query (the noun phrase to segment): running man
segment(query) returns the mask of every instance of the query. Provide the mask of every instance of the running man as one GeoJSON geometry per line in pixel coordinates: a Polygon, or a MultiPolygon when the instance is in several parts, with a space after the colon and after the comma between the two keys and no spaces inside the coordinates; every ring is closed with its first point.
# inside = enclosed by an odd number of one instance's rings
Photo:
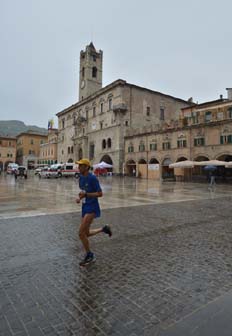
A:
{"type": "Polygon", "coordinates": [[[79,164],[80,175],[79,184],[81,191],[79,194],[79,198],[77,198],[75,202],[80,203],[82,199],[82,219],[81,224],[79,230],[79,236],[85,250],[86,254],[84,258],[80,263],[80,266],[84,266],[96,260],[94,253],[90,250],[89,241],[88,237],[93,236],[102,232],[109,235],[111,238],[112,234],[111,228],[107,225],[101,228],[90,230],[90,226],[95,218],[100,217],[101,213],[98,200],[98,197],[102,197],[103,195],[99,182],[95,175],[94,175],[89,172],[90,166],[90,161],[87,159],[80,159],[82,160],[75,162],[79,164]]]}

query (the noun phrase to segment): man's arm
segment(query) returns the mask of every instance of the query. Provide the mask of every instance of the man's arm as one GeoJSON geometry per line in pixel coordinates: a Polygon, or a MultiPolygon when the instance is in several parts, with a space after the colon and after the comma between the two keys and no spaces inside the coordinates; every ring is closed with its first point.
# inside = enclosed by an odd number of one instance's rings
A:
{"type": "Polygon", "coordinates": [[[88,193],[84,191],[81,191],[79,194],[80,199],[87,197],[89,198],[90,197],[95,198],[102,197],[103,195],[102,191],[94,192],[89,193],[88,191],[88,193]]]}

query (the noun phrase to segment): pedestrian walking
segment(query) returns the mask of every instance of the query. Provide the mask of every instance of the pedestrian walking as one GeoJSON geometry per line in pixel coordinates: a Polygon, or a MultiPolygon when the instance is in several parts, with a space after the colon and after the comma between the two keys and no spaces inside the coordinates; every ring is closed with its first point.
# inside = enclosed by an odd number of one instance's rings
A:
{"type": "Polygon", "coordinates": [[[81,224],[79,230],[79,237],[82,243],[86,253],[83,260],[79,263],[82,267],[96,260],[94,253],[90,250],[89,237],[93,236],[100,233],[108,234],[111,238],[112,232],[110,226],[106,225],[101,228],[95,229],[89,229],[94,219],[100,217],[101,213],[98,198],[103,196],[102,190],[98,180],[96,176],[89,172],[90,168],[90,161],[87,159],[82,159],[76,162],[79,166],[80,173],[79,186],[81,190],[79,196],[76,200],[77,204],[78,203],[82,202],[82,217],[81,224]]]}

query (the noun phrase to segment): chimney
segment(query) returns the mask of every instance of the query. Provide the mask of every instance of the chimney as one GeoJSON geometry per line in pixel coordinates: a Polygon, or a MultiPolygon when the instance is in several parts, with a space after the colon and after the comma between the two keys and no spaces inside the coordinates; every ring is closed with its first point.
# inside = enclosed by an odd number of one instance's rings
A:
{"type": "Polygon", "coordinates": [[[232,100],[232,88],[226,88],[227,92],[227,96],[228,100],[232,100]]]}
{"type": "Polygon", "coordinates": [[[224,95],[220,94],[220,99],[223,100],[223,96],[224,95]]]}

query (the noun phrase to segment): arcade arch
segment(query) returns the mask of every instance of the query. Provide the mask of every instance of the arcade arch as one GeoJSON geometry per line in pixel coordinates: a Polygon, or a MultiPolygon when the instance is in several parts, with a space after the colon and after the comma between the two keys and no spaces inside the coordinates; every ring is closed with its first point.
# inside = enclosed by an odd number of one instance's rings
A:
{"type": "Polygon", "coordinates": [[[113,162],[110,156],[106,154],[106,155],[103,156],[100,161],[101,163],[103,161],[111,165],[113,165],[113,162]]]}
{"type": "Polygon", "coordinates": [[[176,162],[180,162],[188,160],[187,158],[182,156],[182,157],[177,158],[176,162]]]}
{"type": "Polygon", "coordinates": [[[162,163],[162,178],[165,179],[174,179],[174,170],[173,168],[169,168],[169,166],[172,162],[170,158],[168,157],[169,158],[165,158],[162,163]]]}
{"type": "Polygon", "coordinates": [[[128,160],[126,163],[125,172],[126,175],[131,176],[136,176],[136,163],[135,161],[131,159],[132,160],[128,160]]]}
{"type": "Polygon", "coordinates": [[[151,158],[149,162],[149,164],[159,164],[159,161],[155,158],[151,158]]]}

